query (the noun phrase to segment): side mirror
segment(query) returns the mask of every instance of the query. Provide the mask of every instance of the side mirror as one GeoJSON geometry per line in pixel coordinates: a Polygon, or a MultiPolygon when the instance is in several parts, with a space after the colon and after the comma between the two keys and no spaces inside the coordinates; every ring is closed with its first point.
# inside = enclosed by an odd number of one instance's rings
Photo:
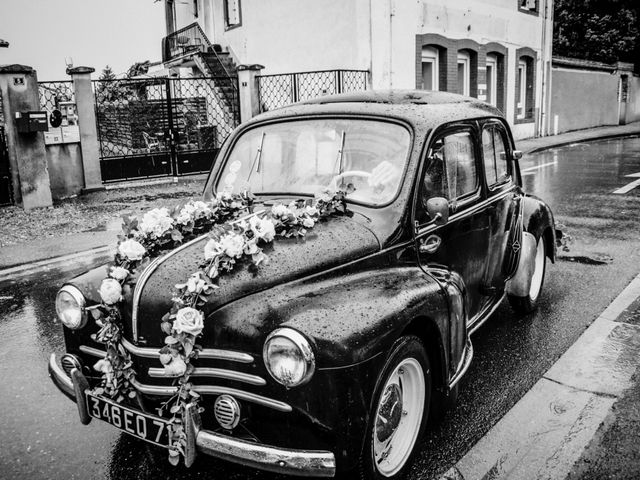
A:
{"type": "Polygon", "coordinates": [[[447,199],[440,197],[435,197],[429,199],[426,206],[430,219],[431,219],[429,223],[434,223],[437,225],[443,225],[448,222],[449,214],[449,203],[447,199]]]}
{"type": "Polygon", "coordinates": [[[519,150],[513,150],[512,152],[512,156],[514,160],[519,160],[522,158],[523,154],[523,152],[519,150]]]}

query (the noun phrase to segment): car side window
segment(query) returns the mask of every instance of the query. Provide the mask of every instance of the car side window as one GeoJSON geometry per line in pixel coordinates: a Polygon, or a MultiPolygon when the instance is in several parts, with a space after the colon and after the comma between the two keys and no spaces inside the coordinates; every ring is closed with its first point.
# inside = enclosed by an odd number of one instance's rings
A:
{"type": "Polygon", "coordinates": [[[488,125],[483,128],[482,134],[483,152],[483,161],[488,188],[507,182],[510,178],[509,164],[505,142],[505,137],[500,128],[496,125],[488,125]]]}
{"type": "Polygon", "coordinates": [[[448,199],[454,211],[458,204],[463,202],[474,194],[478,189],[479,184],[473,136],[469,130],[463,130],[448,133],[436,138],[427,152],[427,163],[424,177],[421,183],[420,199],[422,204],[417,218],[420,222],[428,220],[426,212],[426,206],[428,199],[436,197],[442,197],[448,199]]]}
{"type": "Polygon", "coordinates": [[[447,134],[437,139],[430,148],[428,154],[428,164],[423,183],[423,197],[427,200],[434,197],[443,197],[451,201],[458,200],[476,191],[478,183],[478,177],[476,169],[475,153],[472,136],[469,130],[447,134]]]}

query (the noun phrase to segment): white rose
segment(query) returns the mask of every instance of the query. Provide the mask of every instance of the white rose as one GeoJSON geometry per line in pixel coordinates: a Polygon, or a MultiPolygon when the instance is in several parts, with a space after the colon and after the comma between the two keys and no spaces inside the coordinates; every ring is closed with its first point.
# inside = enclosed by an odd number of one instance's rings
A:
{"type": "Polygon", "coordinates": [[[204,248],[204,252],[205,260],[210,260],[224,252],[223,249],[219,242],[211,238],[207,243],[204,248]]]}
{"type": "Polygon", "coordinates": [[[160,362],[164,365],[168,365],[172,360],[173,358],[171,354],[169,353],[161,353],[160,355],[159,353],[159,358],[160,362]]]}
{"type": "Polygon", "coordinates": [[[110,270],[110,277],[111,277],[119,281],[121,281],[125,280],[130,273],[126,268],[121,267],[117,266],[113,266],[110,270]]]}
{"type": "Polygon", "coordinates": [[[308,217],[305,217],[302,221],[303,226],[306,228],[313,228],[315,224],[315,222],[312,218],[308,217]]]}
{"type": "Polygon", "coordinates": [[[188,224],[191,221],[195,220],[195,214],[196,210],[193,204],[187,203],[182,207],[176,220],[177,223],[184,225],[188,224]]]}
{"type": "Polygon", "coordinates": [[[186,372],[187,366],[184,360],[180,356],[173,358],[169,364],[164,365],[164,375],[173,377],[178,376],[182,376],[186,372]]]}
{"type": "Polygon", "coordinates": [[[232,258],[238,258],[242,255],[244,246],[244,241],[241,235],[234,233],[230,233],[223,236],[220,240],[220,245],[226,255],[232,258]]]}
{"type": "Polygon", "coordinates": [[[205,286],[205,282],[201,276],[200,272],[195,272],[197,273],[192,274],[189,278],[185,284],[177,284],[175,288],[181,289],[186,287],[189,293],[200,293],[204,290],[205,286]]]}
{"type": "Polygon", "coordinates": [[[120,283],[116,280],[112,278],[107,278],[102,281],[99,291],[101,297],[103,302],[108,305],[112,305],[118,302],[122,299],[122,288],[120,283]]]}
{"type": "Polygon", "coordinates": [[[278,205],[274,205],[271,209],[271,212],[274,217],[281,217],[289,215],[291,212],[289,208],[282,204],[276,204],[278,205]]]}
{"type": "Polygon", "coordinates": [[[308,215],[312,216],[316,216],[319,213],[317,208],[313,206],[307,206],[305,207],[305,211],[308,215]]]}
{"type": "Polygon", "coordinates": [[[249,223],[253,232],[255,236],[267,242],[271,242],[275,237],[275,225],[271,220],[267,219],[261,219],[256,216],[249,218],[249,223]]]}
{"type": "Polygon", "coordinates": [[[212,212],[212,209],[206,202],[200,201],[193,202],[193,207],[195,211],[194,215],[196,219],[207,217],[211,216],[212,212]]]}
{"type": "Polygon", "coordinates": [[[139,229],[146,234],[152,234],[158,237],[160,237],[173,228],[173,221],[169,214],[167,207],[151,209],[150,211],[144,214],[142,221],[139,226],[139,229]]]}
{"type": "Polygon", "coordinates": [[[146,252],[145,248],[137,241],[132,239],[130,239],[121,243],[118,247],[118,251],[120,255],[130,260],[134,261],[142,259],[146,252]]]}
{"type": "Polygon", "coordinates": [[[173,329],[178,333],[187,333],[196,336],[202,332],[204,325],[202,312],[190,307],[185,307],[178,310],[173,325],[173,329]]]}
{"type": "Polygon", "coordinates": [[[113,368],[110,362],[106,359],[102,359],[95,363],[95,364],[93,368],[97,371],[99,372],[108,374],[113,372],[113,368]]]}

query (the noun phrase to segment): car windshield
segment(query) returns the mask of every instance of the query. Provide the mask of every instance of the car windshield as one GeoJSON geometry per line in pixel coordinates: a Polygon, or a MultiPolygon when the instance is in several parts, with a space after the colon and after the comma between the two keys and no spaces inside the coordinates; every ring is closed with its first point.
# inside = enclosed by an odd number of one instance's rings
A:
{"type": "Polygon", "coordinates": [[[371,205],[382,205],[392,200],[399,189],[410,146],[410,135],[408,129],[396,124],[375,120],[353,119],[324,119],[315,119],[283,122],[252,129],[241,135],[230,152],[216,186],[216,190],[238,192],[249,190],[255,194],[313,195],[326,189],[337,190],[352,186],[354,190],[348,195],[347,199],[371,205]]]}

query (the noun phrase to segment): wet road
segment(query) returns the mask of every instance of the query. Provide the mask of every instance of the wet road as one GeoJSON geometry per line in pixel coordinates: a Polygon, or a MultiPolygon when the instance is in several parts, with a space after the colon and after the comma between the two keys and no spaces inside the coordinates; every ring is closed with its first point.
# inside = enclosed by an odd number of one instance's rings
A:
{"type": "MultiPolygon", "coordinates": [[[[568,146],[525,157],[522,167],[526,189],[545,199],[574,241],[566,255],[582,261],[562,260],[548,267],[541,308],[534,315],[516,318],[506,302],[473,337],[475,359],[461,386],[458,406],[427,434],[410,475],[414,479],[436,478],[462,456],[542,375],[640,270],[640,241],[639,237],[640,187],[622,195],[613,195],[613,191],[634,180],[626,176],[640,171],[640,138],[629,138],[568,146]],[[588,259],[612,257],[612,263],[600,265],[590,264],[588,259]]],[[[78,423],[75,405],[60,394],[49,380],[46,371],[46,362],[51,351],[62,352],[61,325],[54,323],[53,304],[55,293],[65,279],[86,269],[88,265],[76,264],[64,270],[46,271],[0,285],[0,420],[0,438],[4,439],[0,453],[0,478],[54,479],[59,478],[133,479],[162,478],[284,478],[201,457],[190,470],[168,465],[163,452],[135,440],[96,420],[86,428],[78,423]]]]}

